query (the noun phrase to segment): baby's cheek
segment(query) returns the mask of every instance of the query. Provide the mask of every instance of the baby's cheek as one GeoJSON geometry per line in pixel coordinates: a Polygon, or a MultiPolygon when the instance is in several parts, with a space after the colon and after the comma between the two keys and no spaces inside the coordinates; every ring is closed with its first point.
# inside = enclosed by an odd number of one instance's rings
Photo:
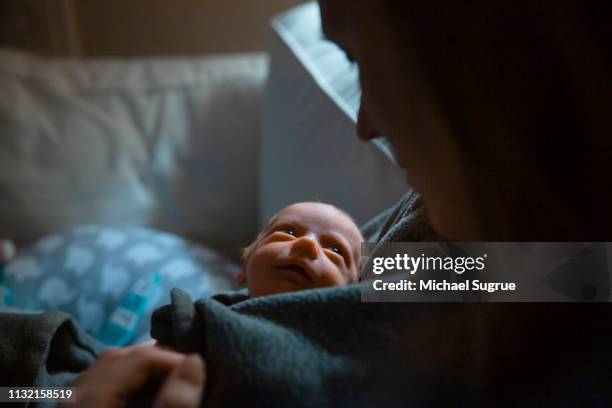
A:
{"type": "Polygon", "coordinates": [[[319,281],[319,287],[328,287],[342,285],[349,283],[347,279],[339,269],[334,268],[325,271],[322,275],[319,281]]]}

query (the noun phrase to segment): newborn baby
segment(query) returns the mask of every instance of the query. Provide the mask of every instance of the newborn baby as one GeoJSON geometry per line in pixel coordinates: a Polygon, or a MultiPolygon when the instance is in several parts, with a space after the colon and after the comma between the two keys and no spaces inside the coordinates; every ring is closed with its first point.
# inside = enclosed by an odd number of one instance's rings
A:
{"type": "Polygon", "coordinates": [[[362,236],[358,228],[348,214],[331,205],[313,202],[302,202],[286,207],[274,216],[252,244],[243,251],[243,270],[237,275],[237,283],[247,284],[250,297],[255,297],[286,292],[342,285],[357,282],[362,236]]]}

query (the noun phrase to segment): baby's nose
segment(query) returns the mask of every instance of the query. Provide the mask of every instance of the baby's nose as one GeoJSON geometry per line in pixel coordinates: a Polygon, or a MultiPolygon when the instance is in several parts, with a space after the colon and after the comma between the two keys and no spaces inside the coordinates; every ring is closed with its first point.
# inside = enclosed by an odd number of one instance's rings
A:
{"type": "Polygon", "coordinates": [[[319,254],[318,244],[311,237],[303,236],[294,241],[291,250],[291,254],[298,257],[302,258],[311,259],[317,259],[319,254]]]}

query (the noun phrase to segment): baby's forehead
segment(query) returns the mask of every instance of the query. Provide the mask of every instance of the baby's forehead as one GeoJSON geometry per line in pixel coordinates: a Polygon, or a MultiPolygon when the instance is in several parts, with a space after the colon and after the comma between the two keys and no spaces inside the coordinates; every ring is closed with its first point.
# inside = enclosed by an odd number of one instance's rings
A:
{"type": "Polygon", "coordinates": [[[275,218],[280,219],[296,220],[300,219],[305,221],[318,222],[342,223],[347,221],[351,222],[346,214],[334,206],[327,204],[312,202],[305,202],[301,203],[296,203],[282,209],[275,218]]]}

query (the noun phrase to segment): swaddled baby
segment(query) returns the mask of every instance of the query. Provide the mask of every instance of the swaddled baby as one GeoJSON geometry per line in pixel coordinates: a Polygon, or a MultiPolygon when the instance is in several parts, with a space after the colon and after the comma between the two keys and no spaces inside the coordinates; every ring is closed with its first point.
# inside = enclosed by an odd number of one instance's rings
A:
{"type": "MultiPolygon", "coordinates": [[[[220,258],[207,255],[207,264],[198,268],[199,259],[193,256],[191,248],[177,239],[155,231],[124,228],[83,227],[51,238],[58,244],[51,250],[38,244],[19,262],[13,262],[4,275],[1,265],[10,259],[15,251],[9,241],[0,239],[0,307],[9,306],[17,310],[38,310],[59,309],[73,315],[84,328],[107,344],[124,345],[148,338],[150,314],[154,308],[169,302],[170,287],[178,286],[194,297],[208,297],[215,292],[229,289],[229,282],[223,279],[212,280],[210,271],[218,270],[224,264],[220,258]],[[137,311],[136,321],[124,332],[130,335],[108,341],[105,329],[116,313],[124,313],[122,299],[130,299],[133,287],[142,287],[141,279],[149,286],[156,281],[158,297],[152,293],[143,297],[148,302],[145,311],[137,311]],[[129,258],[132,250],[153,245],[158,247],[157,257],[140,266],[129,258]],[[123,237],[125,242],[113,249],[107,249],[102,238],[110,235],[123,237]],[[74,247],[81,253],[87,252],[90,256],[78,258],[90,262],[83,267],[76,263],[74,247]],[[188,264],[190,275],[171,275],[172,270],[188,264]],[[108,285],[112,281],[105,275],[110,271],[122,272],[111,276],[117,278],[115,286],[108,285]],[[174,243],[166,248],[156,244],[162,239],[174,243]],[[208,279],[202,279],[203,272],[208,272],[208,279]],[[159,270],[170,273],[151,273],[159,270]],[[109,288],[118,290],[109,294],[109,288]],[[53,274],[42,273],[48,270],[53,274]]],[[[292,205],[279,212],[244,252],[242,271],[236,276],[239,283],[247,283],[250,297],[347,284],[357,281],[362,237],[357,227],[347,214],[331,205],[307,202],[292,205]]],[[[232,303],[245,299],[245,293],[236,292],[232,298],[232,303]]]]}
{"type": "Polygon", "coordinates": [[[346,213],[331,205],[313,202],[303,202],[288,206],[275,215],[253,243],[243,251],[243,269],[236,278],[239,284],[247,284],[250,297],[254,297],[294,291],[349,284],[357,281],[362,237],[358,227],[346,213]]]}

